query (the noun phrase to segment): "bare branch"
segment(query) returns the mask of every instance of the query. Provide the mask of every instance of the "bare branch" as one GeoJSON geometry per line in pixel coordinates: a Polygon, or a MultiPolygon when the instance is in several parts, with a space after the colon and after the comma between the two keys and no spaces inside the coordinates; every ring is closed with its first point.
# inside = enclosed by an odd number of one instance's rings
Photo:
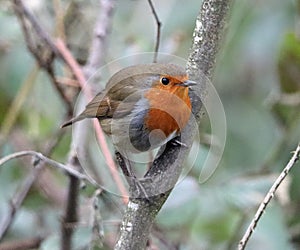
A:
{"type": "Polygon", "coordinates": [[[34,249],[38,249],[40,245],[44,239],[43,237],[34,237],[34,238],[18,240],[14,240],[10,242],[5,242],[1,244],[0,245],[0,249],[3,250],[25,250],[34,249]]]}
{"type": "MultiPolygon", "coordinates": [[[[36,45],[34,40],[31,40],[30,31],[29,33],[30,26],[27,25],[30,24],[35,32],[36,32],[37,37],[41,39],[50,49],[50,51],[58,56],[60,55],[56,53],[58,52],[55,46],[50,37],[40,25],[37,20],[34,16],[27,8],[24,4],[22,0],[15,0],[13,1],[14,5],[14,9],[17,15],[20,20],[24,33],[26,39],[28,43],[27,44],[29,49],[33,54],[34,56],[39,57],[38,50],[34,49],[36,45]],[[26,23],[27,19],[29,22],[26,23]]],[[[36,58],[39,59],[41,58],[36,58]]]]}
{"type": "Polygon", "coordinates": [[[86,79],[81,69],[81,68],[74,58],[69,50],[66,46],[64,42],[59,38],[58,38],[55,43],[57,48],[60,53],[61,56],[72,72],[78,81],[79,84],[81,88],[87,87],[87,89],[85,92],[85,93],[89,99],[93,97],[91,91],[86,85],[86,79]]]}
{"type": "MultiPolygon", "coordinates": [[[[61,241],[61,249],[66,250],[72,250],[72,239],[74,228],[68,225],[76,224],[78,220],[78,211],[79,207],[78,206],[79,198],[80,178],[74,175],[70,175],[69,180],[68,192],[66,204],[65,213],[61,225],[61,234],[62,232],[61,241]]],[[[79,171],[81,168],[80,164],[75,151],[72,150],[69,157],[68,163],[72,170],[79,171]]]]}
{"type": "Polygon", "coordinates": [[[112,23],[112,19],[115,5],[115,0],[99,0],[101,12],[97,21],[95,25],[92,43],[89,55],[87,62],[83,70],[86,78],[92,77],[90,76],[95,73],[104,62],[105,54],[107,50],[107,41],[108,35],[111,30],[112,23]]]}
{"type": "Polygon", "coordinates": [[[54,68],[53,64],[55,57],[61,58],[60,54],[55,45],[48,34],[40,25],[34,16],[27,8],[24,4],[22,0],[14,0],[13,3],[14,10],[21,24],[24,35],[28,49],[34,57],[41,68],[47,72],[50,79],[53,85],[62,99],[64,101],[69,115],[71,115],[73,110],[71,102],[66,95],[63,89],[56,80],[54,68]]]}
{"type": "MultiPolygon", "coordinates": [[[[38,178],[45,165],[44,162],[35,162],[38,163],[35,167],[29,174],[25,180],[23,185],[22,186],[19,190],[13,197],[10,204],[8,213],[7,213],[5,217],[4,215],[0,224],[0,240],[2,239],[8,230],[13,221],[14,218],[17,211],[21,206],[28,193],[30,189],[34,183],[38,178]]],[[[54,136],[45,150],[46,155],[50,155],[57,144],[61,139],[64,132],[65,131],[61,131],[55,136],[54,136]]],[[[4,158],[0,159],[1,163],[3,164],[9,160],[14,159],[11,155],[6,157],[6,161],[4,161],[4,158]]]]}
{"type": "Polygon", "coordinates": [[[271,200],[274,196],[276,191],[282,182],[286,177],[295,164],[299,159],[300,155],[300,144],[298,144],[298,145],[287,165],[285,167],[270,189],[262,202],[259,207],[253,219],[247,229],[240,242],[239,241],[239,245],[238,249],[241,250],[245,249],[246,246],[259,221],[266,209],[271,200]]]}
{"type": "Polygon", "coordinates": [[[193,75],[197,74],[198,71],[200,71],[206,76],[211,79],[215,66],[215,64],[221,41],[223,37],[226,24],[226,17],[228,14],[231,4],[231,0],[208,0],[203,2],[201,10],[196,20],[196,26],[194,30],[193,37],[193,42],[190,55],[188,61],[187,68],[189,73],[193,75]],[[218,13],[218,17],[216,17],[216,13],[218,13]]]}
{"type": "Polygon", "coordinates": [[[153,3],[152,0],[148,0],[149,5],[153,14],[156,24],[157,27],[156,40],[154,52],[155,52],[153,60],[154,63],[158,62],[157,61],[158,54],[160,42],[161,30],[161,21],[159,19],[158,15],[156,11],[153,3]]]}
{"type": "Polygon", "coordinates": [[[21,151],[6,156],[0,159],[0,166],[9,161],[13,159],[14,159],[25,156],[34,156],[35,160],[34,165],[38,165],[38,161],[43,161],[51,166],[65,171],[72,176],[76,177],[79,179],[89,181],[89,182],[94,185],[98,185],[94,181],[94,180],[83,174],[65,165],[46,157],[42,153],[34,151],[21,151]]]}
{"type": "Polygon", "coordinates": [[[41,169],[42,169],[41,165],[37,165],[29,174],[27,178],[24,183],[20,189],[20,191],[15,194],[12,199],[11,199],[8,213],[4,216],[3,217],[0,223],[0,239],[2,239],[5,235],[11,224],[12,223],[16,213],[21,206],[29,191],[35,181],[40,173],[41,169]]]}
{"type": "MultiPolygon", "coordinates": [[[[104,134],[100,125],[96,119],[94,119],[94,127],[96,131],[97,138],[101,147],[101,150],[105,158],[110,171],[113,178],[116,184],[122,195],[124,203],[127,203],[127,199],[128,195],[126,188],[120,177],[116,166],[110,151],[106,142],[104,134]]],[[[78,64],[75,60],[70,52],[62,41],[58,39],[56,43],[57,47],[71,69],[78,81],[86,96],[87,100],[91,100],[93,96],[89,85],[86,85],[86,81],[83,72],[78,64]]]]}

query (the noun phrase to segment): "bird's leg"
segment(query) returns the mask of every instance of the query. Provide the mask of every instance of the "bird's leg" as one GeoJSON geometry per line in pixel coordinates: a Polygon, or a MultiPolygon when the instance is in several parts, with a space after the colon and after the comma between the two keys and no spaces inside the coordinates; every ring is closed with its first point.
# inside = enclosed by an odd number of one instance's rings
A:
{"type": "Polygon", "coordinates": [[[117,151],[115,153],[117,162],[121,169],[123,173],[126,178],[126,179],[130,177],[132,177],[136,178],[136,177],[133,170],[132,171],[131,164],[127,164],[125,161],[124,157],[117,151]]]}
{"type": "Polygon", "coordinates": [[[118,164],[120,167],[130,187],[131,191],[130,193],[135,197],[133,198],[144,198],[147,200],[149,200],[147,193],[143,185],[140,181],[136,176],[132,168],[131,162],[128,160],[126,161],[122,155],[118,152],[115,153],[118,164]]]}

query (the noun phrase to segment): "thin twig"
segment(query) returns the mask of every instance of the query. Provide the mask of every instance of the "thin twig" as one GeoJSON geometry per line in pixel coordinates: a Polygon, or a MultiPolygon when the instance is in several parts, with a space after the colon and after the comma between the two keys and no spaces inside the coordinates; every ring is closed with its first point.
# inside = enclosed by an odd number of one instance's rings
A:
{"type": "MultiPolygon", "coordinates": [[[[94,127],[96,131],[97,138],[99,142],[102,152],[105,158],[111,174],[123,198],[124,203],[127,203],[128,199],[128,193],[126,188],[120,176],[110,151],[106,142],[104,134],[102,129],[96,119],[94,119],[94,127]]],[[[70,52],[66,47],[62,40],[58,39],[56,42],[57,47],[62,55],[64,56],[65,60],[77,79],[86,96],[87,100],[91,100],[93,96],[90,87],[86,83],[85,77],[80,67],[70,52]]]]}
{"type": "MultiPolygon", "coordinates": [[[[42,167],[39,163],[29,174],[27,178],[24,182],[24,183],[20,189],[20,191],[16,193],[15,194],[12,199],[11,199],[8,213],[4,216],[3,217],[0,223],[0,240],[4,237],[13,221],[16,213],[21,206],[29,191],[35,181],[39,175],[42,168],[42,167]]],[[[14,159],[13,158],[13,157],[9,159],[6,160],[14,159]]]]}
{"type": "Polygon", "coordinates": [[[36,157],[35,161],[39,161],[39,160],[43,161],[51,166],[65,171],[69,174],[81,180],[85,180],[89,182],[93,185],[98,186],[98,185],[94,180],[90,178],[86,175],[79,172],[65,165],[51,159],[43,155],[42,153],[34,151],[21,151],[6,156],[0,159],[0,166],[9,161],[13,159],[14,159],[25,156],[32,156],[36,157]]]}
{"type": "Polygon", "coordinates": [[[5,242],[1,244],[0,245],[0,250],[22,250],[37,249],[41,246],[40,245],[44,239],[44,237],[43,237],[37,236],[39,237],[36,237],[28,239],[14,240],[9,242],[5,242]]]}
{"type": "Polygon", "coordinates": [[[88,88],[84,92],[87,96],[89,99],[93,97],[92,93],[88,86],[86,86],[86,79],[81,69],[81,68],[74,58],[70,51],[66,46],[64,42],[59,37],[55,42],[56,47],[60,53],[65,62],[68,66],[74,75],[82,89],[88,88]]]}
{"type": "Polygon", "coordinates": [[[66,38],[64,23],[64,10],[62,6],[61,0],[53,0],[53,7],[55,14],[55,36],[59,37],[63,40],[64,40],[65,42],[66,38]]]}
{"type": "Polygon", "coordinates": [[[115,4],[115,0],[98,0],[101,8],[101,12],[97,21],[95,25],[93,37],[91,46],[88,59],[87,58],[87,63],[84,67],[83,71],[87,79],[91,77],[99,68],[104,61],[105,54],[107,50],[107,44],[108,34],[110,33],[112,25],[112,20],[115,4]]]}
{"type": "Polygon", "coordinates": [[[267,206],[270,202],[271,200],[274,196],[277,189],[288,174],[294,165],[299,159],[300,153],[300,145],[299,143],[296,149],[293,153],[293,155],[283,170],[270,189],[262,202],[259,207],[253,219],[247,229],[240,242],[239,243],[238,249],[241,250],[245,249],[246,245],[250,238],[257,225],[258,222],[262,216],[265,211],[267,206]]]}
{"type": "MultiPolygon", "coordinates": [[[[42,41],[46,43],[50,48],[52,52],[58,56],[60,55],[56,53],[58,52],[48,33],[41,27],[38,21],[35,17],[27,8],[24,4],[22,0],[14,0],[14,7],[17,15],[22,21],[22,25],[26,25],[26,22],[24,18],[26,18],[32,26],[35,31],[38,35],[38,37],[42,39],[42,41]]],[[[25,33],[25,35],[29,35],[29,33],[25,33]]]]}
{"type": "Polygon", "coordinates": [[[160,20],[159,19],[158,15],[156,11],[153,3],[152,0],[148,0],[149,5],[153,14],[156,24],[157,27],[156,40],[154,52],[155,52],[153,60],[154,63],[158,62],[157,61],[158,54],[160,42],[161,30],[161,25],[162,25],[160,20]]]}
{"type": "MultiPolygon", "coordinates": [[[[34,169],[31,170],[18,192],[16,192],[11,200],[10,205],[8,209],[8,212],[5,217],[4,215],[1,222],[0,223],[0,240],[4,237],[13,221],[16,213],[21,206],[29,191],[36,180],[37,180],[45,166],[45,162],[37,162],[40,163],[36,165],[34,169]]],[[[53,150],[63,137],[64,132],[62,129],[57,135],[53,137],[53,138],[47,146],[45,150],[45,155],[51,155],[53,150]]]]}
{"type": "Polygon", "coordinates": [[[35,17],[27,8],[24,4],[22,0],[13,0],[14,4],[13,6],[16,14],[21,24],[24,35],[28,49],[36,60],[40,67],[46,71],[53,85],[57,91],[63,101],[65,102],[68,114],[71,115],[73,110],[71,102],[65,93],[63,89],[56,80],[55,76],[55,72],[53,64],[55,57],[62,58],[54,43],[51,39],[49,35],[41,26],[38,22],[35,17]]]}

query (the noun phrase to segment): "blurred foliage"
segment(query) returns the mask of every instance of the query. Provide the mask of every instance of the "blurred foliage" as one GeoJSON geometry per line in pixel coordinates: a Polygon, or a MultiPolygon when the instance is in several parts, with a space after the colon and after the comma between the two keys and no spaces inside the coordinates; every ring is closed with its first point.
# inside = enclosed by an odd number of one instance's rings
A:
{"type": "Polygon", "coordinates": [[[280,51],[278,62],[278,68],[280,79],[280,84],[282,92],[286,92],[289,93],[299,91],[300,87],[299,78],[300,54],[300,42],[298,38],[295,33],[289,33],[285,35],[285,36],[281,46],[280,51]]]}
{"type": "MultiPolygon", "coordinates": [[[[192,156],[185,162],[191,171],[176,187],[157,218],[151,241],[160,249],[167,249],[171,245],[183,249],[235,249],[258,205],[278,174],[290,157],[300,138],[299,86],[300,70],[299,14],[294,1],[268,0],[247,1],[239,0],[234,3],[225,40],[222,46],[213,83],[219,94],[225,109],[227,122],[227,136],[226,147],[220,165],[209,180],[200,184],[198,180],[208,150],[207,145],[201,144],[195,163],[192,156]]],[[[31,90],[16,117],[16,121],[5,138],[1,135],[1,156],[24,149],[29,149],[44,152],[50,139],[55,137],[66,111],[63,104],[45,73],[40,71],[35,79],[31,90]]],[[[34,0],[25,2],[48,32],[53,35],[64,35],[71,50],[80,63],[86,62],[95,21],[99,14],[98,1],[68,0],[52,1],[34,0]],[[58,29],[54,2],[60,2],[64,15],[64,33],[58,29]]],[[[13,102],[36,64],[27,49],[19,24],[12,10],[10,1],[0,1],[0,131],[13,102]]],[[[296,249],[300,247],[299,182],[300,168],[295,168],[267,210],[250,240],[248,249],[296,249]]],[[[137,53],[153,51],[156,26],[146,1],[121,0],[117,1],[112,30],[109,39],[105,62],[137,53]]],[[[4,240],[20,239],[41,234],[47,236],[40,249],[59,249],[60,222],[63,206],[55,195],[50,195],[41,184],[37,183],[31,190],[4,240]]],[[[191,42],[195,19],[200,5],[199,1],[192,0],[185,4],[178,0],[154,1],[162,24],[162,38],[160,51],[187,58],[191,42]]],[[[0,168],[0,220],[6,215],[10,200],[21,188],[32,167],[28,158],[10,161],[0,168]]],[[[104,246],[100,249],[109,249],[114,242],[118,230],[123,208],[117,195],[104,193],[100,198],[99,205],[104,227],[104,246]]],[[[92,211],[91,198],[94,191],[90,186],[81,191],[81,220],[76,231],[75,240],[76,249],[81,249],[91,242],[91,221],[92,211]]],[[[52,158],[61,162],[66,162],[72,130],[68,130],[52,154],[52,158]]],[[[61,172],[51,169],[50,173],[55,181],[47,184],[57,187],[57,196],[65,192],[68,180],[61,172]]],[[[89,152],[89,163],[98,173],[97,166],[105,166],[103,157],[91,144],[89,152]]],[[[210,131],[207,127],[208,121],[202,121],[200,131],[210,131]]],[[[58,64],[61,76],[65,76],[66,70],[58,64]]],[[[101,171],[100,181],[108,179],[101,171]]]]}

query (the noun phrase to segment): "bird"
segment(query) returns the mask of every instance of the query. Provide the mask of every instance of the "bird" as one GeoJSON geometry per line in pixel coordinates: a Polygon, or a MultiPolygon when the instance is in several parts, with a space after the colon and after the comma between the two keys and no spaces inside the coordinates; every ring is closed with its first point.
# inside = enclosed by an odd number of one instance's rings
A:
{"type": "Polygon", "coordinates": [[[190,87],[197,84],[189,79],[184,68],[178,65],[169,63],[149,63],[147,64],[139,64],[127,67],[122,69],[113,75],[108,81],[104,90],[97,94],[86,106],[82,113],[63,124],[62,127],[65,127],[87,118],[97,118],[105,134],[110,135],[113,143],[119,151],[124,151],[136,153],[145,152],[159,147],[178,136],[187,124],[190,118],[192,105],[189,93],[190,87]]]}

